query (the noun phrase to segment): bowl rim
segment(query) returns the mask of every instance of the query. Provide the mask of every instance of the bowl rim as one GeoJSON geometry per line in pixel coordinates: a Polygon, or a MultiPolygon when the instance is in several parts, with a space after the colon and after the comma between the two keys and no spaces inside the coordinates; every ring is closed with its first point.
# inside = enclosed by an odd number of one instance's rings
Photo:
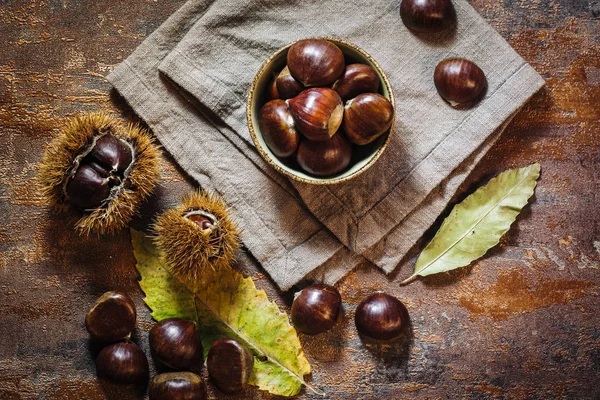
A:
{"type": "Polygon", "coordinates": [[[346,182],[360,175],[372,166],[380,157],[388,145],[394,132],[396,111],[395,98],[390,81],[377,61],[367,52],[353,43],[341,39],[329,37],[318,36],[303,38],[290,43],[280,48],[264,61],[257,73],[255,75],[248,94],[246,105],[246,116],[248,128],[253,141],[262,158],[272,167],[278,172],[285,176],[297,181],[314,185],[331,185],[346,182]],[[341,45],[350,48],[358,53],[371,63],[380,77],[387,90],[389,98],[394,110],[394,116],[392,123],[387,131],[387,136],[385,140],[367,163],[357,170],[346,176],[334,177],[330,178],[324,177],[317,177],[310,179],[297,175],[279,166],[265,150],[259,141],[254,126],[252,115],[252,102],[260,79],[273,61],[273,60],[299,40],[318,39],[327,40],[337,45],[341,45]]]}

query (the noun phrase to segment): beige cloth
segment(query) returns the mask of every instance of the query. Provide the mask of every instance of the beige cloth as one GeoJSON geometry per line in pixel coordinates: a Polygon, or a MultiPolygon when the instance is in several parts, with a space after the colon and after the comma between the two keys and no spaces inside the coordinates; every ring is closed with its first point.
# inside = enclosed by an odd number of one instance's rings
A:
{"type": "Polygon", "coordinates": [[[440,36],[416,35],[407,30],[400,20],[397,1],[293,1],[191,0],[160,27],[126,60],[109,75],[108,79],[152,129],[177,162],[202,186],[215,189],[223,194],[240,222],[244,244],[281,288],[287,289],[307,275],[334,282],[366,258],[387,272],[392,271],[445,207],[459,185],[493,144],[507,119],[543,85],[543,80],[464,0],[454,1],[458,23],[456,29],[440,36]],[[265,59],[277,49],[295,40],[309,36],[330,36],[350,41],[366,50],[379,62],[391,81],[396,97],[396,128],[387,150],[371,169],[350,182],[332,186],[315,186],[289,181],[269,167],[254,148],[245,120],[245,102],[251,81],[265,59]],[[477,106],[467,110],[456,110],[447,105],[438,95],[432,81],[433,70],[439,61],[450,56],[466,57],[477,63],[486,74],[489,88],[485,97],[477,106]]]}

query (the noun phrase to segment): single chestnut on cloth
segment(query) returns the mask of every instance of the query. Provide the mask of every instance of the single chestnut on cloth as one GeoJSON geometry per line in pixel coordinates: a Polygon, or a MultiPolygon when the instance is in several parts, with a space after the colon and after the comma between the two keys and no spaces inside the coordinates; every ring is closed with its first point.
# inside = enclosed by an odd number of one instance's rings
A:
{"type": "Polygon", "coordinates": [[[452,106],[467,105],[472,105],[481,99],[484,95],[487,89],[487,81],[484,72],[473,62],[469,60],[458,58],[452,58],[441,61],[434,70],[434,83],[437,90],[441,97],[448,101],[452,106]]]}

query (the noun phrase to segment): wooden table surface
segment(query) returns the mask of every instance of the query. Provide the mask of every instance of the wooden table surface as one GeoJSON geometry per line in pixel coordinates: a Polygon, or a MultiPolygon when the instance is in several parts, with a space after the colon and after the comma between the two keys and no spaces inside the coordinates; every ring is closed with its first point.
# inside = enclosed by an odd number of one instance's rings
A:
{"type": "MultiPolygon", "coordinates": [[[[333,331],[314,337],[300,337],[313,369],[311,381],[332,399],[413,398],[600,399],[600,310],[598,294],[600,279],[600,4],[597,0],[475,1],[471,3],[546,80],[548,85],[533,98],[463,186],[459,198],[502,170],[539,161],[544,169],[534,199],[496,249],[470,267],[451,274],[423,279],[401,288],[371,265],[364,265],[338,284],[344,300],[345,316],[333,331]],[[353,325],[354,308],[363,297],[376,290],[385,290],[406,302],[413,322],[410,339],[390,346],[363,345],[353,325]]],[[[122,290],[134,297],[139,316],[135,340],[148,351],[147,332],[153,323],[140,291],[128,232],[98,239],[81,239],[61,217],[50,213],[32,182],[44,148],[65,118],[81,110],[103,110],[135,120],[103,77],[185,1],[181,0],[87,0],[0,0],[0,289],[0,399],[143,399],[145,392],[98,382],[92,357],[97,350],[89,341],[83,322],[85,313],[96,297],[107,290],[122,290]]],[[[170,159],[166,161],[156,203],[170,204],[192,187],[170,159]]],[[[289,311],[290,295],[278,293],[260,269],[247,260],[245,270],[284,309],[289,311]]],[[[252,388],[241,398],[273,398],[252,388]]],[[[391,278],[407,277],[411,271],[401,270],[391,278]]],[[[297,398],[318,398],[305,390],[297,398]]],[[[222,397],[210,386],[211,398],[222,397]]]]}

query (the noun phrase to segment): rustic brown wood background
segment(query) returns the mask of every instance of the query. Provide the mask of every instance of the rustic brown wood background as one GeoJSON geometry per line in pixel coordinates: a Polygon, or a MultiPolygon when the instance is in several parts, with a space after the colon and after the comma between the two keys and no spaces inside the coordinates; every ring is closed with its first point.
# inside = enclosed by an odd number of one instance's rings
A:
{"type": "MultiPolygon", "coordinates": [[[[524,109],[461,190],[458,200],[501,170],[540,161],[543,171],[535,198],[497,248],[472,266],[452,274],[420,280],[402,289],[368,264],[347,276],[339,285],[344,301],[345,316],[333,331],[316,337],[300,336],[314,370],[310,379],[332,399],[416,398],[600,399],[600,310],[598,294],[600,275],[600,4],[598,0],[557,1],[474,0],[472,4],[548,82],[524,109]],[[406,302],[412,318],[412,332],[404,341],[388,346],[364,344],[356,333],[352,319],[357,302],[374,290],[385,290],[406,302]]],[[[41,153],[65,118],[81,110],[104,110],[135,120],[103,77],[185,1],[181,0],[28,0],[0,0],[0,399],[142,399],[145,390],[113,386],[96,380],[93,356],[98,349],[90,343],[83,322],[86,311],[98,295],[107,290],[124,290],[135,299],[139,315],[135,340],[147,351],[147,332],[153,323],[139,287],[128,233],[88,240],[77,237],[63,219],[50,213],[32,182],[41,153]]],[[[163,171],[164,181],[154,203],[171,204],[192,186],[169,159],[163,171]]],[[[247,260],[246,269],[281,307],[289,311],[291,295],[278,293],[264,274],[247,260]]],[[[244,398],[273,398],[251,388],[244,398]]],[[[401,270],[395,278],[408,276],[411,271],[401,270]]],[[[299,398],[318,398],[304,391],[299,398]]],[[[210,386],[211,397],[222,397],[210,386]]]]}

